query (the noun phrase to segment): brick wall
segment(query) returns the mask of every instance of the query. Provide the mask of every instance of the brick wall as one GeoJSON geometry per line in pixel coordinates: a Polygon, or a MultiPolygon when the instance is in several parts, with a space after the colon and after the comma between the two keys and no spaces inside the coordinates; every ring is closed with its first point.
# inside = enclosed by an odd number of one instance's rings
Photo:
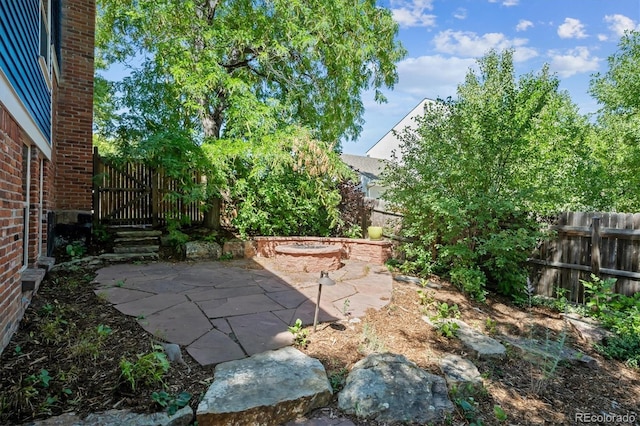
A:
{"type": "Polygon", "coordinates": [[[22,264],[23,246],[22,242],[23,230],[23,213],[24,197],[22,193],[22,148],[21,131],[14,119],[10,116],[0,103],[0,353],[5,346],[16,329],[23,313],[20,271],[22,264]]]}
{"type": "Polygon", "coordinates": [[[95,0],[76,0],[63,2],[62,52],[61,75],[58,85],[58,95],[54,106],[57,110],[54,126],[54,149],[56,210],[66,210],[90,212],[92,207],[91,187],[92,179],[92,131],[93,97],[95,0]]]}
{"type": "Polygon", "coordinates": [[[70,0],[63,3],[62,65],[58,77],[53,79],[52,102],[52,130],[53,150],[51,159],[46,159],[0,102],[0,354],[5,348],[16,329],[32,296],[32,292],[22,293],[21,271],[23,264],[24,237],[23,212],[25,201],[24,189],[28,190],[30,199],[28,259],[29,267],[33,267],[39,256],[46,255],[47,231],[46,212],[67,210],[91,212],[93,81],[93,65],[95,0],[70,0]],[[26,160],[30,165],[30,187],[23,189],[23,171],[26,160]],[[32,145],[30,158],[23,158],[24,145],[32,145]]]}

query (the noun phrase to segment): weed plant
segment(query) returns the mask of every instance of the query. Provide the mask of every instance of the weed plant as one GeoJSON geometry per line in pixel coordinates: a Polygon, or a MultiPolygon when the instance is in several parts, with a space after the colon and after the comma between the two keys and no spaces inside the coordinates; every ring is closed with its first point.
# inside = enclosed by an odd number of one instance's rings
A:
{"type": "Polygon", "coordinates": [[[604,279],[592,274],[590,281],[581,281],[584,287],[586,311],[588,315],[593,317],[602,322],[603,326],[615,333],[613,337],[607,338],[603,343],[595,345],[595,349],[608,358],[617,359],[625,362],[629,367],[640,368],[640,293],[629,296],[614,292],[616,280],[612,278],[604,279]]]}
{"type": "MultiPolygon", "coordinates": [[[[551,335],[547,329],[542,353],[537,356],[529,357],[528,358],[532,364],[531,377],[531,391],[535,394],[540,394],[544,389],[548,381],[552,379],[555,375],[564,350],[568,333],[566,318],[563,329],[557,339],[553,340],[551,335]],[[542,370],[540,375],[534,374],[534,368],[540,366],[542,370]]],[[[529,302],[529,321],[530,327],[529,339],[533,345],[534,340],[532,315],[533,299],[535,290],[529,278],[527,278],[527,286],[526,290],[529,302]]]]}
{"type": "Polygon", "coordinates": [[[123,357],[120,363],[121,376],[133,391],[141,385],[151,387],[161,385],[164,387],[163,377],[169,370],[170,364],[166,356],[161,347],[154,345],[152,352],[145,354],[139,354],[136,361],[132,362],[123,357]]]}
{"type": "Polygon", "coordinates": [[[358,348],[360,353],[367,355],[373,353],[381,353],[385,351],[385,344],[383,340],[379,337],[374,327],[367,323],[364,322],[362,332],[362,343],[358,348]]]}
{"type": "Polygon", "coordinates": [[[303,328],[302,320],[298,318],[295,322],[293,326],[288,327],[289,332],[293,335],[293,344],[298,347],[305,348],[308,344],[308,330],[304,329],[303,328]]]}

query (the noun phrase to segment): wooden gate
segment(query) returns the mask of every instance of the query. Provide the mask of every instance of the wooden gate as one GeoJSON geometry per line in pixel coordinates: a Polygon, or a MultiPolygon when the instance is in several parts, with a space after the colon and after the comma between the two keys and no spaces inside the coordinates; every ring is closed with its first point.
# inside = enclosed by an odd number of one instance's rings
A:
{"type": "MultiPolygon", "coordinates": [[[[101,224],[115,226],[151,226],[155,227],[165,225],[167,220],[178,215],[188,216],[192,224],[202,223],[203,215],[200,202],[184,203],[181,197],[175,196],[181,193],[182,188],[179,182],[167,177],[161,172],[143,163],[114,164],[102,158],[98,153],[98,149],[94,147],[93,164],[93,195],[94,221],[101,224]]],[[[202,177],[195,172],[192,178],[194,183],[201,183],[202,177]]]]}
{"type": "Polygon", "coordinates": [[[640,214],[566,212],[560,215],[556,224],[550,228],[557,233],[555,238],[542,243],[536,256],[530,260],[533,266],[533,280],[538,293],[547,296],[555,296],[558,288],[566,290],[566,298],[579,303],[584,302],[584,290],[580,280],[590,281],[592,273],[604,278],[612,277],[617,279],[615,291],[629,296],[640,291],[640,214]]]}

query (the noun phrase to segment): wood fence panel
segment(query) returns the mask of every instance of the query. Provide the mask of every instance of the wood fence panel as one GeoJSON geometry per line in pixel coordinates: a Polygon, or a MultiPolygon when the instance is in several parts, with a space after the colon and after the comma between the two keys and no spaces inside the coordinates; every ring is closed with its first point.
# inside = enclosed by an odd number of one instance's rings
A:
{"type": "MultiPolygon", "coordinates": [[[[100,157],[97,149],[94,149],[94,177],[93,194],[94,222],[103,224],[125,226],[156,226],[163,225],[177,213],[185,215],[190,219],[192,224],[202,223],[203,216],[199,202],[185,203],[182,198],[174,196],[182,192],[182,184],[168,177],[161,171],[155,170],[146,164],[142,163],[112,164],[100,157]]],[[[202,177],[194,172],[193,176],[194,182],[201,182],[202,177]]]]}
{"type": "Polygon", "coordinates": [[[580,303],[584,302],[584,290],[581,280],[590,280],[592,271],[599,269],[599,276],[604,279],[610,277],[617,278],[616,291],[620,293],[630,295],[640,290],[640,214],[567,212],[560,215],[551,229],[556,231],[557,235],[548,241],[542,242],[536,254],[531,260],[533,268],[532,278],[538,293],[547,296],[556,296],[559,287],[570,300],[580,303]]]}

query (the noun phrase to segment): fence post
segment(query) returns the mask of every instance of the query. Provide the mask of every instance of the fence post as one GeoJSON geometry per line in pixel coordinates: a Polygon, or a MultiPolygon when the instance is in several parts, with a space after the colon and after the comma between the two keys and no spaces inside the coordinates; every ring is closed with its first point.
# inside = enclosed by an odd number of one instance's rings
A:
{"type": "Polygon", "coordinates": [[[93,229],[96,229],[98,224],[100,223],[101,210],[100,201],[100,184],[98,180],[98,175],[101,180],[102,174],[100,158],[98,150],[98,147],[94,147],[93,152],[93,176],[92,180],[93,188],[93,219],[93,229]]]}
{"type": "Polygon", "coordinates": [[[592,274],[598,275],[600,270],[601,263],[600,252],[601,241],[600,230],[600,217],[593,217],[592,224],[591,241],[592,245],[591,250],[591,270],[592,274]]]}
{"type": "Polygon", "coordinates": [[[160,198],[159,188],[161,176],[161,172],[155,168],[149,168],[150,173],[151,193],[151,219],[153,228],[157,228],[159,224],[160,198]]]}

